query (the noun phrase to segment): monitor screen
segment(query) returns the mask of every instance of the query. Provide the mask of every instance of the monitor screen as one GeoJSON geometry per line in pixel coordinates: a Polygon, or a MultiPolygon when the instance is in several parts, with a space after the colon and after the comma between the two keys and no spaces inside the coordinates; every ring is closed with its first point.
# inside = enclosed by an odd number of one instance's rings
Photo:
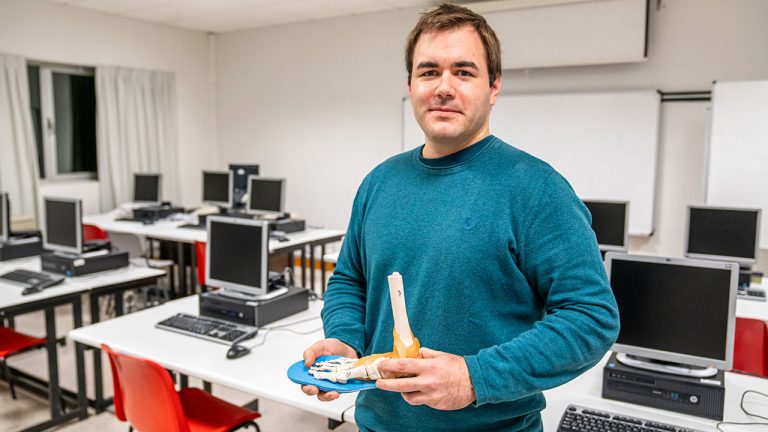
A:
{"type": "Polygon", "coordinates": [[[267,266],[268,252],[268,231],[266,222],[250,219],[211,216],[207,218],[208,230],[208,236],[206,248],[206,263],[207,267],[206,284],[257,296],[266,295],[268,288],[267,282],[268,270],[267,266]]]}
{"type": "Polygon", "coordinates": [[[82,251],[81,201],[74,199],[50,198],[45,198],[44,202],[45,208],[45,228],[44,247],[47,249],[78,254],[82,251]]]}
{"type": "Polygon", "coordinates": [[[0,242],[5,242],[9,240],[10,234],[10,212],[8,194],[6,193],[0,192],[0,242]]]}
{"type": "Polygon", "coordinates": [[[738,265],[731,263],[607,253],[606,266],[611,286],[619,308],[621,327],[619,335],[613,350],[664,361],[678,362],[683,364],[731,369],[735,312],[736,286],[738,278],[738,265]]]}
{"type": "Polygon", "coordinates": [[[230,205],[231,181],[231,172],[219,172],[203,171],[203,202],[215,205],[226,206],[230,205]]]}
{"type": "Polygon", "coordinates": [[[713,259],[736,261],[743,265],[754,264],[757,260],[757,254],[759,238],[760,209],[744,209],[689,206],[688,210],[686,250],[686,256],[713,259]]]}
{"type": "Polygon", "coordinates": [[[585,200],[584,202],[592,216],[592,227],[596,235],[597,241],[602,250],[627,251],[628,217],[628,202],[610,201],[591,201],[585,200]]]}
{"type": "Polygon", "coordinates": [[[253,175],[259,175],[259,165],[255,164],[233,164],[229,164],[229,169],[233,174],[232,189],[233,187],[233,203],[237,204],[241,203],[247,192],[248,178],[253,175]]]}
{"type": "Polygon", "coordinates": [[[249,178],[248,197],[248,213],[257,214],[282,214],[284,210],[285,188],[285,179],[268,178],[252,176],[249,178]]]}
{"type": "Polygon", "coordinates": [[[133,198],[134,202],[150,202],[159,203],[161,200],[161,174],[134,174],[134,196],[133,198]]]}

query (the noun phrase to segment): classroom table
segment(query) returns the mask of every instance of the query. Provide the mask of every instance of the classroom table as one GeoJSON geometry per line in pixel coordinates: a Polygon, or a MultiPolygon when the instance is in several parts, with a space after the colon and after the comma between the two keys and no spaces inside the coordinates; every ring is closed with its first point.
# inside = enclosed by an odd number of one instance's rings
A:
{"type": "MultiPolygon", "coordinates": [[[[76,410],[65,412],[62,403],[63,393],[59,381],[57,342],[55,326],[55,307],[71,304],[73,308],[73,326],[77,328],[82,326],[82,295],[89,295],[92,310],[96,309],[95,319],[98,319],[98,299],[106,295],[118,295],[126,290],[154,283],[166,273],[161,270],[138,267],[128,267],[84,276],[68,278],[61,284],[30,295],[22,295],[22,287],[0,279],[0,317],[2,322],[13,325],[14,317],[23,314],[43,310],[45,317],[45,325],[48,374],[48,383],[14,370],[14,375],[20,378],[25,378],[40,385],[47,385],[50,410],[50,419],[39,424],[28,427],[25,431],[34,431],[45,430],[75,418],[84,419],[87,415],[87,404],[85,386],[84,351],[82,346],[76,346],[75,355],[77,382],[76,410]]],[[[0,274],[17,269],[41,271],[40,257],[31,257],[0,262],[0,274]]],[[[100,358],[95,352],[96,365],[101,366],[100,358]]]]}
{"type": "Polygon", "coordinates": [[[71,331],[67,336],[76,343],[97,347],[106,344],[115,351],[148,359],[158,363],[167,369],[184,375],[196,377],[210,383],[222,385],[242,391],[259,398],[265,398],[329,418],[329,428],[341,422],[343,413],[354,404],[355,394],[343,394],[339,399],[326,403],[305,395],[299,386],[287,379],[286,372],[290,365],[302,359],[302,352],[317,340],[323,337],[321,320],[319,316],[323,301],[312,301],[308,310],[264,326],[255,339],[244,342],[244,346],[254,346],[251,353],[238,359],[228,361],[226,354],[229,346],[157,328],[154,324],[178,313],[198,314],[198,296],[190,296],[155,307],[71,331]],[[266,328],[307,320],[308,321],[289,326],[290,330],[306,334],[297,334],[286,331],[273,330],[265,333],[266,328]],[[255,346],[264,341],[263,345],[255,346]]]}

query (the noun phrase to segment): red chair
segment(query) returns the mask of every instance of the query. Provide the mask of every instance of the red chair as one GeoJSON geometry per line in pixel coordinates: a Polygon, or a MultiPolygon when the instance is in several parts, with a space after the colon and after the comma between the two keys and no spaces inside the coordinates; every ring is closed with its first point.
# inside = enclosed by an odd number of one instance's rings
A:
{"type": "Polygon", "coordinates": [[[736,322],[734,350],[733,370],[757,375],[765,377],[768,377],[768,323],[758,319],[742,318],[737,317],[736,322]]]}
{"type": "Polygon", "coordinates": [[[32,337],[18,332],[11,328],[0,326],[0,363],[4,372],[4,376],[9,385],[12,399],[16,399],[14,383],[9,366],[6,361],[9,357],[27,350],[44,346],[46,339],[32,337]]]}
{"type": "Polygon", "coordinates": [[[143,432],[225,432],[252,425],[259,431],[258,425],[252,421],[262,416],[258,413],[242,408],[224,401],[196,388],[187,388],[177,391],[168,372],[158,364],[148,360],[114,352],[106,345],[101,345],[101,349],[108,353],[113,376],[115,413],[118,419],[129,422],[131,427],[143,432]]]}
{"type": "Polygon", "coordinates": [[[194,245],[195,249],[196,262],[197,270],[197,277],[198,283],[201,287],[205,287],[206,265],[206,242],[195,241],[194,245]]]}
{"type": "Polygon", "coordinates": [[[85,241],[102,240],[109,240],[108,234],[104,230],[99,227],[95,225],[87,224],[83,224],[83,238],[85,241]]]}

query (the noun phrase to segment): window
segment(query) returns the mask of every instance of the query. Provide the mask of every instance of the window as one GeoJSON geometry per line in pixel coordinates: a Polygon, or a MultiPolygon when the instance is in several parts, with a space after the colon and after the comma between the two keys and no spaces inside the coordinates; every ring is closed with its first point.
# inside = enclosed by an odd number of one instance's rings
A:
{"type": "Polygon", "coordinates": [[[87,179],[96,178],[96,107],[94,69],[81,67],[35,64],[28,66],[30,98],[34,131],[37,145],[40,173],[42,179],[87,179]]]}

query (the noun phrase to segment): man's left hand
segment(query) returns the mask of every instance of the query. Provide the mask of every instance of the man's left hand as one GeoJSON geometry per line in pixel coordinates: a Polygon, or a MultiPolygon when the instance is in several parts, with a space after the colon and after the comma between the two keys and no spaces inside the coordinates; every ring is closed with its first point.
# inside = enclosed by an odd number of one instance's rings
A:
{"type": "Polygon", "coordinates": [[[379,389],[401,393],[403,398],[411,405],[426,405],[435,409],[444,410],[455,410],[463,408],[475,401],[476,397],[467,366],[463,357],[426,348],[420,348],[421,359],[390,359],[382,361],[378,366],[380,372],[390,372],[401,374],[413,375],[412,377],[391,379],[380,379],[375,383],[379,389]]]}

